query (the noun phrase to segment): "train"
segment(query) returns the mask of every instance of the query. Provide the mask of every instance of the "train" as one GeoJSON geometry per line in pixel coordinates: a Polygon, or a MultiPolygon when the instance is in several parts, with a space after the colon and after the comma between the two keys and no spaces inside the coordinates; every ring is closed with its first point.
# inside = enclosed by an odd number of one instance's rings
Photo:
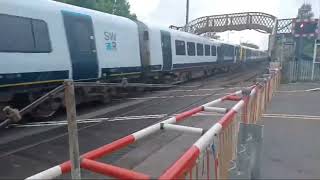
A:
{"type": "MultiPolygon", "coordinates": [[[[268,59],[268,54],[263,51],[225,42],[215,40],[185,32],[179,31],[140,21],[134,21],[127,18],[70,5],[50,0],[0,0],[0,55],[0,106],[16,104],[22,100],[30,102],[61,83],[66,79],[82,82],[113,82],[124,78],[128,78],[133,81],[144,82],[165,82],[169,79],[187,79],[196,74],[211,74],[220,69],[232,67],[233,65],[260,61],[268,59]]],[[[95,90],[82,90],[84,94],[95,90]]],[[[105,94],[106,90],[101,92],[105,94]]]]}

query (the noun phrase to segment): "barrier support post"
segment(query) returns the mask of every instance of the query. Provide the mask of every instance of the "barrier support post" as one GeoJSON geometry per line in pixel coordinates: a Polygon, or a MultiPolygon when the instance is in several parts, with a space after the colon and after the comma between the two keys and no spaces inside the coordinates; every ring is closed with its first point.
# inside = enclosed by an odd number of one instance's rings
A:
{"type": "Polygon", "coordinates": [[[65,103],[67,114],[68,125],[69,143],[69,152],[71,163],[71,173],[72,179],[81,179],[80,161],[79,156],[78,134],[78,132],[76,118],[76,109],[75,98],[74,85],[72,80],[67,80],[64,82],[65,90],[65,103]]]}
{"type": "Polygon", "coordinates": [[[236,172],[238,173],[232,172],[232,178],[237,178],[256,179],[260,179],[260,173],[261,169],[260,165],[261,163],[263,135],[263,126],[261,125],[240,123],[239,131],[238,152],[238,157],[237,161],[238,165],[236,172]]]}
{"type": "Polygon", "coordinates": [[[263,127],[265,126],[254,124],[250,124],[250,132],[252,133],[252,137],[253,139],[251,142],[251,146],[253,146],[252,148],[254,160],[252,168],[251,177],[253,179],[260,179],[261,177],[261,162],[263,147],[262,149],[263,141],[263,127]]]}

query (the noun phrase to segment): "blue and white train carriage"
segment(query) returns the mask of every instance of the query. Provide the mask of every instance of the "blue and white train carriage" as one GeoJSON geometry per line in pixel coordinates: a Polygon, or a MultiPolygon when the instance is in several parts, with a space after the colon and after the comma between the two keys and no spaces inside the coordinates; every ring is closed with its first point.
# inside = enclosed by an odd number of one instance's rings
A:
{"type": "MultiPolygon", "coordinates": [[[[238,62],[236,57],[240,56],[238,52],[239,46],[218,42],[199,36],[191,34],[140,22],[135,22],[126,18],[61,3],[50,0],[0,0],[0,7],[0,101],[0,105],[12,101],[18,95],[32,99],[30,94],[47,90],[67,79],[72,79],[76,81],[89,81],[104,80],[109,81],[119,76],[129,76],[154,78],[164,75],[178,76],[184,73],[191,73],[195,71],[210,71],[219,66],[228,66],[238,62]]],[[[247,57],[253,55],[248,53],[247,57]]]]}
{"type": "Polygon", "coordinates": [[[0,30],[0,54],[2,61],[0,61],[1,75],[0,86],[20,85],[22,83],[44,83],[71,78],[75,80],[84,80],[97,79],[101,78],[104,72],[108,72],[117,73],[119,68],[124,71],[137,71],[141,65],[140,60],[138,31],[136,23],[128,19],[107,14],[95,11],[46,0],[24,1],[26,0],[6,0],[0,2],[0,22],[2,27],[0,30]]]}

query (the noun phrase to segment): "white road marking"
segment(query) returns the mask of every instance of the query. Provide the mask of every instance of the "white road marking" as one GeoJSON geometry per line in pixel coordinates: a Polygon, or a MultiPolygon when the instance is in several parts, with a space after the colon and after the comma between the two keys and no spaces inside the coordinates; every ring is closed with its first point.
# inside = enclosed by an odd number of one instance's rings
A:
{"type": "Polygon", "coordinates": [[[279,118],[292,119],[296,119],[311,120],[320,120],[320,116],[304,115],[288,114],[264,114],[263,117],[266,118],[279,118]]]}
{"type": "Polygon", "coordinates": [[[135,100],[150,99],[163,99],[176,98],[191,97],[197,97],[212,96],[225,95],[230,93],[221,93],[219,94],[202,94],[188,95],[172,96],[155,96],[149,97],[133,98],[126,98],[128,99],[135,100]]]}
{"type": "MultiPolygon", "coordinates": [[[[140,120],[147,119],[159,119],[163,118],[167,116],[167,114],[154,114],[156,115],[151,115],[131,116],[127,116],[111,118],[103,118],[87,119],[83,119],[77,120],[78,125],[79,124],[92,123],[98,123],[104,121],[114,122],[117,121],[140,120]]],[[[274,118],[293,119],[314,120],[320,120],[320,116],[305,115],[289,114],[263,114],[262,118],[274,118]]],[[[12,124],[13,127],[17,127],[21,128],[28,127],[33,127],[52,126],[67,125],[67,121],[48,121],[44,122],[36,122],[24,124],[12,124]]],[[[192,116],[223,116],[223,114],[216,113],[212,112],[201,112],[194,115],[192,116]]],[[[174,114],[174,116],[176,115],[178,114],[174,114]]]]}
{"type": "Polygon", "coordinates": [[[275,91],[278,93],[289,93],[304,92],[309,92],[316,91],[320,91],[320,88],[314,88],[312,89],[298,90],[284,91],[275,91]]]}
{"type": "MultiPolygon", "coordinates": [[[[133,116],[118,117],[112,118],[103,118],[89,119],[85,119],[77,120],[78,125],[79,124],[90,123],[96,123],[104,121],[114,122],[115,121],[121,121],[134,120],[153,119],[158,119],[163,118],[168,115],[166,114],[159,114],[155,115],[151,115],[133,116]]],[[[12,124],[13,127],[21,127],[19,128],[26,127],[35,127],[50,126],[67,125],[67,121],[49,121],[45,122],[36,122],[24,124],[12,124]]]]}
{"type": "Polygon", "coordinates": [[[160,91],[163,92],[186,92],[201,91],[212,91],[223,90],[227,88],[210,88],[208,89],[178,89],[174,90],[160,91]]]}

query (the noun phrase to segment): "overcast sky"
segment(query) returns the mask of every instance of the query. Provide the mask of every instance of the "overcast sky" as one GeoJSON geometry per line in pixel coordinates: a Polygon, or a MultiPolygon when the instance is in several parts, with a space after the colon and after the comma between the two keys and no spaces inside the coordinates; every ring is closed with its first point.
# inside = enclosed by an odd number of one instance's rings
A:
{"type": "MultiPolygon", "coordinates": [[[[320,0],[190,0],[190,16],[189,21],[199,17],[209,15],[215,15],[228,13],[245,12],[252,11],[269,13],[278,17],[279,18],[291,18],[296,16],[298,9],[303,2],[311,3],[313,7],[313,11],[317,17],[319,17],[320,7],[320,0]]],[[[185,21],[185,8],[186,0],[129,0],[131,7],[131,11],[136,14],[140,20],[166,26],[173,25],[182,26],[185,21]]],[[[240,41],[245,42],[251,42],[257,44],[263,49],[267,49],[268,35],[257,32],[253,30],[247,30],[239,32],[234,31],[220,34],[225,41],[228,41],[228,33],[230,42],[239,43],[240,41]]]]}

